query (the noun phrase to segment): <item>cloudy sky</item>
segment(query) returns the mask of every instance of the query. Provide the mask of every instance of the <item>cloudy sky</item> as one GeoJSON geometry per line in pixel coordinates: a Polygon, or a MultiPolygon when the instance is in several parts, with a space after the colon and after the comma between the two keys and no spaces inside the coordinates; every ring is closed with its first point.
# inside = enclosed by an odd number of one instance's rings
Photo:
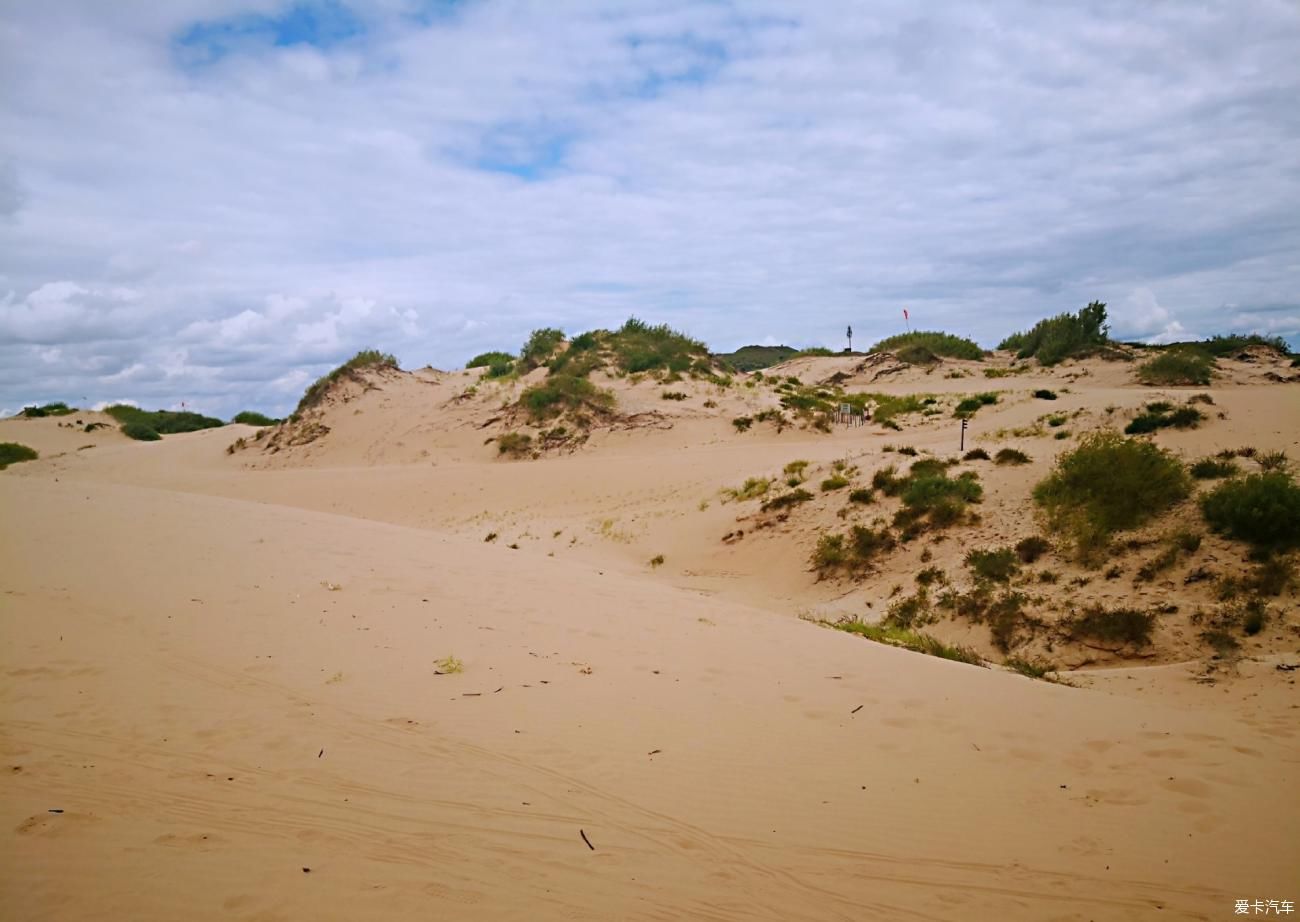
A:
{"type": "Polygon", "coordinates": [[[987,345],[1045,315],[1108,301],[1115,334],[1158,340],[1257,329],[1300,341],[1300,6],[1290,0],[1030,2],[752,2],[303,0],[0,0],[0,410],[57,398],[83,404],[119,399],[217,412],[290,409],[308,381],[365,345],[394,351],[406,366],[455,367],[485,348],[515,348],[531,328],[553,324],[571,332],[618,324],[630,314],[682,327],[722,351],[749,342],[840,345],[850,322],[860,345],[900,330],[904,306],[918,325],[966,334],[987,345]]]}

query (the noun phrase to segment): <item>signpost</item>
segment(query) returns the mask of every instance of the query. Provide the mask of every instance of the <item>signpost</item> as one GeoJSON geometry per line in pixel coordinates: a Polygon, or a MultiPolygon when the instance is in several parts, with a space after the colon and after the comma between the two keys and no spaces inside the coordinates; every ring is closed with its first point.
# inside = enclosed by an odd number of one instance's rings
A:
{"type": "Polygon", "coordinates": [[[961,428],[960,446],[959,450],[964,452],[964,440],[967,428],[968,421],[965,417],[961,421],[961,428]]]}

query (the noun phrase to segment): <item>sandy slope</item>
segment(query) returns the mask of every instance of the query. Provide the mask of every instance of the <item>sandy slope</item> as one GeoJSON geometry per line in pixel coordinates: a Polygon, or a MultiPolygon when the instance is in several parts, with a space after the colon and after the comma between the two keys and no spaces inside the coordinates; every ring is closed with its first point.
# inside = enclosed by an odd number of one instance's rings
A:
{"type": "MultiPolygon", "coordinates": [[[[887,649],[795,620],[556,557],[503,553],[478,541],[265,504],[60,478],[0,478],[3,626],[3,895],[14,919],[355,918],[1072,919],[1227,917],[1235,897],[1291,897],[1299,864],[1295,704],[1273,685],[1245,723],[1236,709],[1065,688],[887,649]],[[463,674],[435,676],[434,661],[452,653],[465,661],[463,674]]],[[[1222,692],[1179,684],[1206,705],[1222,692]]]]}

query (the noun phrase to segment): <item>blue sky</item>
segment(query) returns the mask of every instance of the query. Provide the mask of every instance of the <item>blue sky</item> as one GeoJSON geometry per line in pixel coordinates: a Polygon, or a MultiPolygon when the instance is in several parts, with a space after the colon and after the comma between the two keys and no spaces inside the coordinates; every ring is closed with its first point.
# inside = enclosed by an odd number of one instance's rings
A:
{"type": "Polygon", "coordinates": [[[556,324],[571,332],[617,324],[631,314],[679,326],[721,350],[752,342],[839,345],[850,322],[860,344],[897,332],[906,306],[917,324],[969,335],[987,345],[1043,316],[1106,300],[1118,335],[1155,340],[1252,330],[1300,338],[1300,9],[1283,0],[1215,4],[1082,2],[656,3],[183,0],[107,4],[74,1],[0,8],[0,411],[50,399],[195,406],[224,415],[249,407],[278,412],[293,404],[307,382],[360,347],[380,345],[411,366],[455,367],[485,348],[515,348],[533,327],[556,324]]]}

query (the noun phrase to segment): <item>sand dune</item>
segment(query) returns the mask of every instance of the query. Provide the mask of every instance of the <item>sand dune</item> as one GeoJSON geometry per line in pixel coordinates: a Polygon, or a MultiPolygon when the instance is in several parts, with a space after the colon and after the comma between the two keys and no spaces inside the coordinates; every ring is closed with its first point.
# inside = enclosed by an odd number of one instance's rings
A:
{"type": "MultiPolygon", "coordinates": [[[[1225,918],[1237,899],[1294,899],[1300,857],[1296,707],[1294,597],[1233,664],[1212,674],[1185,616],[1201,587],[1099,580],[1082,591],[1099,598],[1179,599],[1150,656],[1068,674],[1073,688],[897,650],[800,620],[795,615],[880,612],[894,584],[911,581],[922,547],[904,548],[883,572],[863,581],[818,581],[806,564],[817,531],[842,523],[829,504],[764,528],[755,502],[724,501],[718,491],[802,457],[816,470],[846,458],[869,472],[908,445],[943,456],[954,452],[952,416],[909,417],[901,433],[874,428],[735,432],[730,416],[776,404],[771,391],[682,383],[687,400],[663,401],[655,383],[610,382],[635,424],[596,431],[584,446],[535,461],[502,461],[488,439],[515,423],[503,417],[511,385],[475,384],[479,374],[424,371],[349,384],[316,416],[329,433],[270,453],[250,427],[229,427],[134,444],[113,432],[82,452],[51,419],[0,421],[0,437],[40,445],[43,457],[0,474],[0,596],[4,902],[12,918],[249,919],[1048,919],[1225,918]]],[[[1073,414],[1072,430],[1101,425],[1162,393],[1130,383],[1123,365],[1093,361],[1008,380],[953,378],[906,368],[859,387],[952,394],[999,387],[1001,402],[978,412],[967,435],[975,444],[1023,446],[1035,459],[1027,468],[980,468],[987,494],[981,523],[930,547],[935,562],[956,572],[965,549],[1034,532],[1027,491],[1069,441],[994,433],[1031,424],[1047,410],[1073,414]],[[1042,385],[1062,390],[1050,408],[1029,395],[1042,385]]],[[[1205,426],[1156,437],[1189,459],[1243,442],[1299,453],[1296,389],[1248,363],[1227,362],[1205,426]]],[[[818,381],[838,371],[866,375],[840,357],[791,363],[782,372],[818,381]]],[[[948,621],[937,632],[993,653],[981,631],[948,621]]],[[[1201,553],[1224,568],[1242,553],[1210,535],[1201,553]]]]}

